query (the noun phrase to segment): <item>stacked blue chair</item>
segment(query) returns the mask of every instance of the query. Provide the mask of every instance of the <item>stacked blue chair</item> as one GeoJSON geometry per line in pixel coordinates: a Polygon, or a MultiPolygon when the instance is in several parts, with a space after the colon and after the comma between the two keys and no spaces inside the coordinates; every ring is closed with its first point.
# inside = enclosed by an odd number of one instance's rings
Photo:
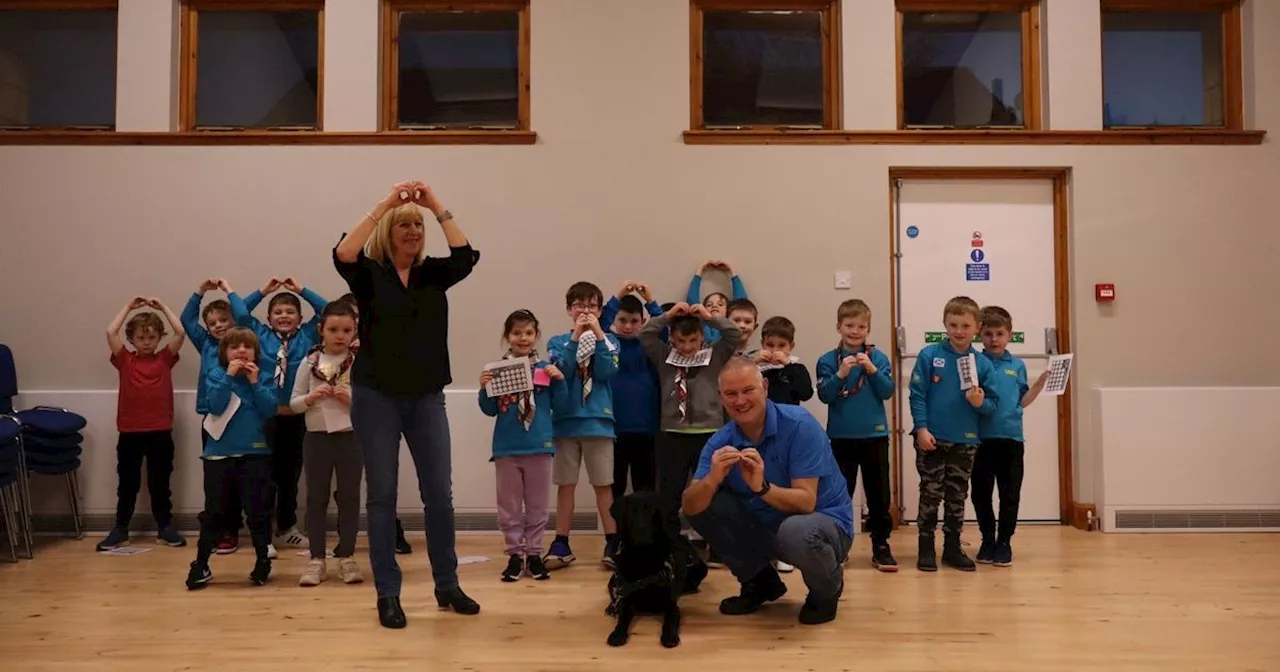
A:
{"type": "Polygon", "coordinates": [[[0,513],[3,517],[3,523],[8,536],[11,562],[18,562],[18,550],[19,532],[25,547],[25,557],[32,558],[32,545],[28,499],[23,488],[26,481],[22,441],[22,424],[12,416],[0,416],[0,513]]]}
{"type": "Polygon", "coordinates": [[[19,392],[12,350],[0,343],[0,414],[14,416],[22,425],[20,441],[23,467],[20,477],[28,519],[26,529],[30,529],[29,518],[31,512],[28,473],[65,477],[72,510],[74,528],[78,539],[83,537],[82,507],[78,479],[83,436],[80,432],[87,424],[86,418],[66,409],[44,406],[21,410],[14,409],[13,401],[19,392]]]}

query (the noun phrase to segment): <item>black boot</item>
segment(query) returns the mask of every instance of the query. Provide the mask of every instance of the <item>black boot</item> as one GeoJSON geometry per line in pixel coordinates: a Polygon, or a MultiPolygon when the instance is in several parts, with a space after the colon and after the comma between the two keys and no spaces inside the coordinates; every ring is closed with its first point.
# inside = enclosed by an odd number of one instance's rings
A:
{"type": "Polygon", "coordinates": [[[468,596],[458,587],[445,590],[435,589],[435,595],[439,608],[443,610],[451,609],[457,613],[467,615],[474,615],[480,613],[480,605],[468,596]]]}
{"type": "Polygon", "coordinates": [[[407,622],[404,612],[400,604],[399,597],[380,597],[377,601],[377,609],[380,622],[383,627],[394,629],[400,629],[405,627],[407,622]]]}
{"type": "Polygon", "coordinates": [[[919,536],[919,547],[917,559],[917,566],[918,570],[926,572],[937,572],[937,565],[934,536],[932,534],[926,535],[923,534],[919,536]]]}
{"type": "Polygon", "coordinates": [[[967,556],[961,548],[960,540],[958,535],[947,535],[944,541],[944,547],[942,559],[943,564],[962,571],[976,571],[976,566],[974,561],[967,556]]]}
{"type": "Polygon", "coordinates": [[[720,604],[720,613],[727,615],[743,615],[755,612],[764,604],[779,599],[787,592],[787,588],[776,571],[772,566],[767,566],[764,570],[751,579],[741,584],[741,590],[740,595],[724,599],[720,604]]]}

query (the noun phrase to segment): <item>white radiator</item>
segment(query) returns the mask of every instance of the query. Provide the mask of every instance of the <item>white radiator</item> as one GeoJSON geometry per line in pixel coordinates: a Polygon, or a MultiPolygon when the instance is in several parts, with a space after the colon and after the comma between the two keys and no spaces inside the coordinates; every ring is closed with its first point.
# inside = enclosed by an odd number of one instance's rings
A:
{"type": "Polygon", "coordinates": [[[1280,531],[1280,387],[1169,387],[1135,388],[1093,388],[1091,399],[1099,467],[1097,501],[1101,529],[1105,532],[1165,532],[1280,531]]]}

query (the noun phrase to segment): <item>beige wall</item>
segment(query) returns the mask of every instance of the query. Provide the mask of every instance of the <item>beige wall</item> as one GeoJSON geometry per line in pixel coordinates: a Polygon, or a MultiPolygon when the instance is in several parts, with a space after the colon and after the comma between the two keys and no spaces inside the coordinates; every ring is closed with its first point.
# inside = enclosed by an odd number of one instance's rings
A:
{"type": "MultiPolygon", "coordinates": [[[[1280,236],[1273,204],[1280,179],[1280,152],[1272,140],[1260,147],[920,146],[742,147],[683,146],[679,135],[688,123],[687,0],[533,0],[532,120],[540,142],[531,147],[0,147],[0,285],[6,288],[0,339],[15,349],[24,390],[111,389],[115,384],[101,330],[128,295],[156,293],[178,310],[201,279],[218,273],[246,293],[272,274],[291,274],[329,298],[346,291],[328,260],[331,246],[397,179],[419,178],[432,183],[484,256],[475,274],[451,293],[453,362],[457,388],[472,388],[478,367],[496,355],[502,318],[517,306],[535,310],[549,335],[565,327],[562,292],[573,280],[592,279],[609,293],[626,277],[651,282],[666,300],[682,295],[695,264],[707,256],[728,258],[741,273],[764,315],[786,314],[798,324],[798,353],[810,364],[832,341],[834,308],[840,300],[860,295],[875,308],[874,339],[889,341],[889,166],[1071,166],[1073,338],[1080,360],[1077,393],[1096,385],[1242,385],[1280,381],[1280,355],[1274,346],[1280,315],[1270,307],[1280,279],[1280,236]],[[1116,282],[1119,302],[1103,312],[1091,300],[1094,282],[1116,282]],[[832,290],[832,272],[852,270],[854,292],[832,290]]],[[[1056,129],[1098,128],[1101,112],[1096,2],[1046,0],[1049,120],[1056,129]]],[[[843,78],[846,128],[892,129],[895,122],[893,0],[846,0],[843,78]]],[[[333,0],[326,42],[326,105],[333,129],[375,129],[376,0],[333,0]]],[[[130,130],[164,130],[170,122],[171,70],[155,65],[156,47],[172,43],[172,8],[152,0],[122,0],[122,44],[120,111],[130,130]]],[[[1252,127],[1280,131],[1280,41],[1250,39],[1245,60],[1250,86],[1246,110],[1252,127]]],[[[1078,403],[1077,497],[1090,500],[1095,470],[1087,403],[1078,403]]],[[[1246,36],[1280,33],[1280,3],[1254,1],[1246,36]]],[[[193,387],[198,357],[188,348],[176,378],[178,387],[193,387]]]]}

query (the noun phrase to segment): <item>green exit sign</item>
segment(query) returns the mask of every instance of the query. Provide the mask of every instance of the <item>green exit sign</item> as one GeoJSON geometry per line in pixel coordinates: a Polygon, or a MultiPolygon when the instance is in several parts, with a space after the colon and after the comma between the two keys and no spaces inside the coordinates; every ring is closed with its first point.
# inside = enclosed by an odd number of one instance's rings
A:
{"type": "MultiPolygon", "coordinates": [[[[927,344],[940,343],[947,339],[945,332],[925,332],[925,341],[927,344]]],[[[1025,343],[1025,332],[1012,332],[1009,343],[1016,343],[1020,344],[1025,343]]],[[[975,335],[972,340],[973,343],[980,343],[981,339],[979,335],[975,335]]]]}

